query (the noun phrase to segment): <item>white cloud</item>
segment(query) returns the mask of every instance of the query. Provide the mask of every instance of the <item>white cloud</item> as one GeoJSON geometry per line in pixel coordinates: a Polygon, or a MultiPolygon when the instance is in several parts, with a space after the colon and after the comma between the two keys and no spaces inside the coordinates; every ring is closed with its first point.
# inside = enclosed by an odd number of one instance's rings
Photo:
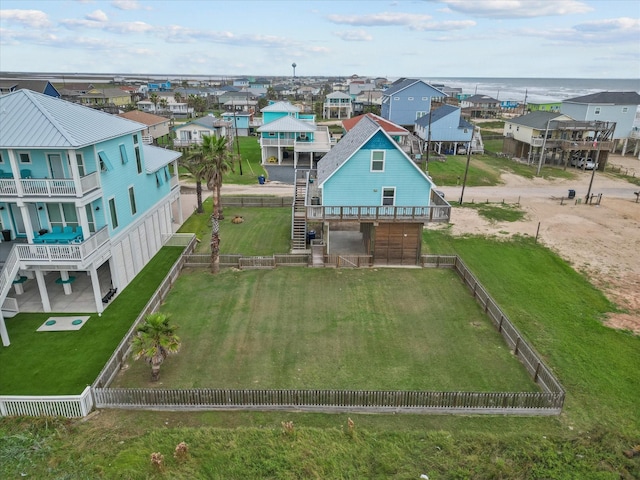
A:
{"type": "Polygon", "coordinates": [[[104,22],[108,21],[108,17],[107,17],[106,13],[101,10],[97,10],[93,12],[86,15],[85,16],[86,19],[91,21],[100,22],[104,22]]]}
{"type": "Polygon", "coordinates": [[[51,24],[47,14],[39,10],[22,10],[15,9],[11,10],[0,10],[0,20],[18,24],[30,28],[48,28],[51,24]]]}
{"type": "Polygon", "coordinates": [[[142,9],[142,7],[137,0],[114,0],[110,3],[113,7],[121,10],[137,10],[142,9]]]}
{"type": "Polygon", "coordinates": [[[547,29],[537,29],[529,28],[518,31],[518,35],[524,35],[544,39],[554,44],[578,44],[592,43],[601,45],[604,44],[612,44],[621,45],[626,42],[634,42],[637,46],[637,40],[640,36],[640,20],[624,17],[613,19],[605,19],[587,22],[567,28],[547,29]]]}
{"type": "Polygon", "coordinates": [[[348,41],[372,41],[374,37],[363,30],[350,30],[348,31],[342,31],[334,32],[334,34],[343,40],[348,41]]]}
{"type": "Polygon", "coordinates": [[[355,26],[366,26],[370,27],[383,26],[399,26],[408,28],[415,31],[443,31],[468,28],[477,25],[474,21],[470,20],[454,21],[443,21],[445,22],[434,21],[430,15],[418,14],[385,12],[381,13],[364,15],[344,15],[332,14],[326,18],[333,23],[350,25],[355,26]]]}
{"type": "Polygon", "coordinates": [[[474,16],[496,18],[529,18],[547,16],[559,16],[573,14],[580,14],[589,12],[594,9],[584,2],[575,0],[463,0],[437,0],[448,6],[450,10],[474,16]]]}

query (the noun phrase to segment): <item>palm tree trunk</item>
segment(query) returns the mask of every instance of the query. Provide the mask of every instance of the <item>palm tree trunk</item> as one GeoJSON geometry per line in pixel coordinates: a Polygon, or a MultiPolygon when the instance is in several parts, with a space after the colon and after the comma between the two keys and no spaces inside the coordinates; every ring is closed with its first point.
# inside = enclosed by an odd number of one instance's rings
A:
{"type": "Polygon", "coordinates": [[[196,212],[200,214],[203,213],[202,190],[202,185],[201,181],[197,180],[196,183],[197,208],[196,212]]]}
{"type": "Polygon", "coordinates": [[[221,189],[222,185],[219,183],[216,187],[217,206],[219,214],[218,218],[223,221],[224,217],[223,210],[223,206],[221,200],[221,189]]]}
{"type": "Polygon", "coordinates": [[[214,212],[212,218],[212,231],[210,244],[211,252],[211,273],[216,275],[219,271],[220,266],[219,253],[220,240],[219,231],[219,212],[216,204],[214,208],[214,212]]]}

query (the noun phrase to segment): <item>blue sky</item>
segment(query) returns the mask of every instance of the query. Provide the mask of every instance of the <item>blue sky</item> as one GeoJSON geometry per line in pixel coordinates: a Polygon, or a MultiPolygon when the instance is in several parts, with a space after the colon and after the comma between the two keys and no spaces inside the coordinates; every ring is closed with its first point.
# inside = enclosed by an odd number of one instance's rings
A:
{"type": "Polygon", "coordinates": [[[306,1],[302,0],[272,1],[55,0],[0,1],[0,71],[18,71],[218,75],[291,75],[293,61],[299,76],[357,75],[394,77],[509,77],[640,78],[640,2],[636,0],[516,0],[306,1]]]}

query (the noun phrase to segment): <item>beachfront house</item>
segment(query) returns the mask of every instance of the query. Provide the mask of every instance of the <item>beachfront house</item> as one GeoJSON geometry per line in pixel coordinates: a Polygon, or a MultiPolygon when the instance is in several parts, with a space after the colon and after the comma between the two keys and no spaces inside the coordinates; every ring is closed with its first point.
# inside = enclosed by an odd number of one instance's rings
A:
{"type": "Polygon", "coordinates": [[[388,89],[384,90],[382,94],[381,113],[382,117],[398,125],[405,126],[413,126],[415,120],[431,111],[433,103],[443,103],[446,97],[445,93],[421,80],[417,79],[400,79],[392,84],[388,89]]]}
{"type": "Polygon", "coordinates": [[[0,97],[0,227],[2,231],[0,285],[0,335],[4,346],[9,345],[9,333],[5,327],[4,316],[22,311],[59,312],[64,311],[101,313],[107,304],[103,300],[107,294],[121,291],[146,265],[172,233],[175,219],[181,224],[180,191],[177,175],[179,152],[144,144],[141,137],[146,125],[25,89],[0,97]]]}
{"type": "Polygon", "coordinates": [[[315,114],[302,114],[299,108],[288,102],[281,101],[272,103],[261,110],[263,117],[263,124],[257,130],[260,142],[262,159],[262,164],[291,165],[295,168],[299,161],[303,161],[312,168],[316,154],[323,154],[329,151],[331,147],[329,132],[327,126],[318,126],[315,122],[315,114]]]}
{"type": "Polygon", "coordinates": [[[448,222],[450,215],[450,206],[434,190],[434,183],[399,146],[378,122],[365,116],[319,161],[317,170],[297,170],[292,219],[292,242],[294,251],[306,249],[306,240],[310,240],[314,265],[321,265],[326,255],[345,254],[368,257],[373,264],[416,265],[420,260],[423,225],[428,222],[448,222]]]}
{"type": "Polygon", "coordinates": [[[501,111],[501,101],[487,95],[476,94],[462,100],[461,99],[460,106],[461,106],[463,115],[469,118],[495,118],[501,111]]]}

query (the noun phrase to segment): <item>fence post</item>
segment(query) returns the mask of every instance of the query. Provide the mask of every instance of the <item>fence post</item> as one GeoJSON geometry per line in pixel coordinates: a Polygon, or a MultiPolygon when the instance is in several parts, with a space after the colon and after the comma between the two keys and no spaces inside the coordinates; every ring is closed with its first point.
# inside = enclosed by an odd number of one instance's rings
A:
{"type": "Polygon", "coordinates": [[[501,311],[499,326],[498,327],[498,332],[501,333],[502,329],[502,324],[504,317],[504,316],[501,311]]]}
{"type": "Polygon", "coordinates": [[[519,345],[521,337],[519,335],[516,340],[516,341],[514,349],[514,355],[517,356],[518,352],[519,345]]]}
{"type": "Polygon", "coordinates": [[[540,365],[540,361],[538,361],[535,372],[534,377],[534,383],[537,383],[537,381],[539,373],[540,365]]]}

